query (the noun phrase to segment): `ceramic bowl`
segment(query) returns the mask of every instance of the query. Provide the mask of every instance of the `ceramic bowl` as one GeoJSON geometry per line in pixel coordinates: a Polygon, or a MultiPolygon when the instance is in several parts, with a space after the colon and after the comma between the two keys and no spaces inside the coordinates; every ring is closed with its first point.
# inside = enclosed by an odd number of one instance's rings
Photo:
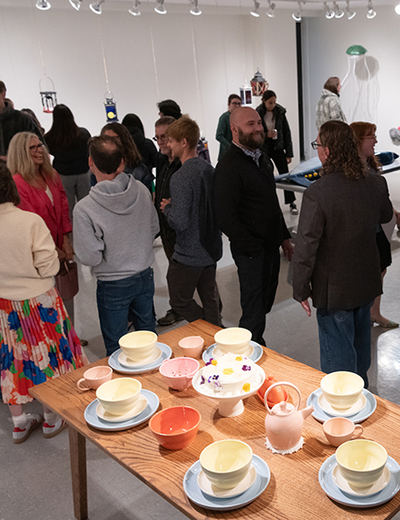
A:
{"type": "Polygon", "coordinates": [[[242,441],[236,440],[223,440],[212,443],[203,450],[200,456],[200,463],[203,471],[210,482],[220,489],[231,489],[241,482],[247,474],[251,466],[253,453],[251,447],[242,441]]]}
{"type": "Polygon", "coordinates": [[[168,360],[165,360],[160,367],[159,370],[166,384],[172,389],[180,391],[184,390],[190,387],[192,382],[193,377],[199,369],[200,365],[198,361],[194,359],[185,357],[180,357],[168,360]]]}
{"type": "Polygon", "coordinates": [[[128,359],[134,362],[144,362],[149,358],[150,358],[156,346],[157,339],[157,335],[150,331],[135,331],[122,336],[119,341],[119,344],[123,352],[124,352],[128,359]]]}
{"type": "Polygon", "coordinates": [[[167,449],[174,450],[182,449],[186,447],[193,441],[197,434],[201,420],[201,415],[196,409],[186,406],[178,406],[165,409],[159,412],[152,417],[149,423],[150,428],[160,445],[167,449]]]}
{"type": "MultiPolygon", "coordinates": [[[[288,397],[288,393],[286,391],[283,387],[278,386],[271,390],[267,397],[267,405],[271,408],[276,404],[283,401],[287,401],[288,397]]],[[[267,390],[271,385],[278,381],[273,378],[273,376],[268,375],[265,380],[262,386],[257,390],[257,394],[262,403],[264,404],[264,397],[267,390]]]]}
{"type": "Polygon", "coordinates": [[[234,354],[244,354],[248,348],[252,335],[250,331],[246,329],[238,327],[231,327],[219,331],[215,334],[214,339],[218,347],[223,354],[233,353],[234,354]]]}
{"type": "Polygon", "coordinates": [[[349,441],[339,446],[336,452],[336,459],[340,473],[348,482],[351,487],[356,490],[361,490],[370,487],[378,480],[382,473],[387,461],[387,453],[384,447],[373,441],[359,439],[349,441]]]}
{"type": "Polygon", "coordinates": [[[86,391],[90,389],[94,389],[95,390],[104,383],[112,379],[112,374],[113,372],[111,367],[104,366],[100,366],[91,368],[85,371],[82,378],[77,382],[77,387],[82,391],[86,391]]]}
{"type": "Polygon", "coordinates": [[[348,409],[358,401],[364,387],[364,380],[357,374],[351,372],[341,371],[333,372],[325,376],[321,381],[321,388],[326,401],[333,407],[339,410],[348,409]]]}
{"type": "Polygon", "coordinates": [[[181,350],[183,356],[188,357],[199,359],[201,355],[203,349],[204,343],[204,339],[199,336],[190,336],[184,338],[180,340],[178,344],[181,350]]]}
{"type": "Polygon", "coordinates": [[[130,411],[138,402],[142,386],[138,380],[130,378],[119,378],[107,382],[101,385],[96,391],[96,395],[100,403],[107,412],[114,415],[122,415],[130,411]]]}

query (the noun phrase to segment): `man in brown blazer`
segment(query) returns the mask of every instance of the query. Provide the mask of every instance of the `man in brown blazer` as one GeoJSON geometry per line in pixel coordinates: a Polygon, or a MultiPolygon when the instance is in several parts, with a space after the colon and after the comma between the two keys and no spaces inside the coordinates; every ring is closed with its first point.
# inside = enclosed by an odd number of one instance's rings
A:
{"type": "Polygon", "coordinates": [[[370,308],[374,298],[382,293],[379,257],[376,240],[377,224],[387,222],[392,218],[393,211],[385,178],[368,174],[364,164],[358,155],[357,144],[353,130],[346,123],[339,121],[329,121],[321,126],[317,139],[313,144],[323,165],[321,179],[312,184],[304,193],[294,257],[293,278],[293,298],[299,301],[310,317],[311,312],[308,300],[310,296],[317,311],[319,333],[321,369],[326,373],[342,370],[358,373],[364,379],[366,389],[368,385],[367,372],[370,366],[371,348],[370,308]]]}

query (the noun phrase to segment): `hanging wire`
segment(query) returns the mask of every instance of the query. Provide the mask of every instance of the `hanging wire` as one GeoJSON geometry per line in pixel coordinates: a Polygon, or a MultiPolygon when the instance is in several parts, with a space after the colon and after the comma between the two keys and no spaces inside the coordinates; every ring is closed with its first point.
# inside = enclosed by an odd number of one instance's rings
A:
{"type": "MultiPolygon", "coordinates": [[[[222,30],[221,29],[218,33],[220,37],[220,47],[222,48],[223,54],[223,63],[225,75],[225,79],[226,91],[227,93],[229,90],[228,79],[227,66],[226,51],[225,42],[223,37],[222,30]]],[[[219,9],[218,0],[215,0],[216,9],[217,19],[219,18],[219,9]]]]}
{"type": "Polygon", "coordinates": [[[157,97],[158,101],[161,101],[160,97],[159,84],[158,76],[156,59],[153,33],[152,24],[150,20],[150,34],[151,40],[152,54],[153,60],[154,70],[156,85],[157,97]]]}
{"type": "Polygon", "coordinates": [[[38,26],[36,14],[36,10],[34,9],[35,5],[35,1],[33,0],[31,1],[33,9],[32,10],[35,28],[35,31],[37,35],[39,51],[43,72],[45,78],[49,79],[46,73],[44,58],[42,48],[40,36],[40,31],[38,26]]]}
{"type": "Polygon", "coordinates": [[[245,50],[245,34],[243,22],[244,16],[243,18],[242,8],[242,4],[241,0],[239,2],[241,23],[242,41],[242,47],[243,67],[243,83],[245,83],[246,79],[246,69],[245,50]]]}
{"type": "Polygon", "coordinates": [[[107,69],[105,53],[103,39],[100,17],[99,16],[97,20],[98,22],[99,31],[100,37],[100,43],[102,52],[102,56],[104,69],[106,84],[107,92],[111,92],[109,86],[108,72],[107,69]]]}
{"type": "Polygon", "coordinates": [[[194,65],[197,94],[201,112],[202,122],[202,128],[204,128],[205,119],[204,114],[204,109],[202,99],[200,92],[199,77],[198,72],[197,59],[195,42],[194,31],[194,21],[192,18],[191,23],[191,28],[192,46],[194,65]]]}

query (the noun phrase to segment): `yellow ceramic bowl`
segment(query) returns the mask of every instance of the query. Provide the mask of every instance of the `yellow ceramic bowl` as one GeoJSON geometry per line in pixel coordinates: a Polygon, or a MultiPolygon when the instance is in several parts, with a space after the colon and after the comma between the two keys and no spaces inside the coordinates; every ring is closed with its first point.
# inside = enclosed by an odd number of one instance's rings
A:
{"type": "Polygon", "coordinates": [[[224,440],[212,443],[203,450],[200,456],[200,463],[203,471],[211,483],[221,489],[231,489],[241,482],[247,474],[251,466],[253,453],[251,447],[242,441],[236,440],[224,440]]]}
{"type": "Polygon", "coordinates": [[[333,407],[340,410],[349,408],[356,403],[359,398],[364,387],[364,380],[357,374],[351,372],[341,371],[333,372],[325,376],[321,381],[321,388],[326,401],[333,407]]]}
{"type": "Polygon", "coordinates": [[[156,345],[157,339],[157,335],[150,331],[134,331],[121,337],[118,343],[125,354],[131,361],[136,362],[146,361],[152,355],[156,345]]]}
{"type": "Polygon", "coordinates": [[[121,415],[130,411],[138,402],[142,386],[138,380],[130,378],[117,378],[103,384],[97,389],[96,394],[99,401],[105,410],[111,414],[116,415],[121,415]]]}
{"type": "Polygon", "coordinates": [[[248,346],[252,336],[252,333],[248,330],[243,328],[237,327],[231,327],[219,331],[215,334],[214,339],[218,346],[221,351],[225,354],[231,353],[236,354],[244,354],[248,346]]]}
{"type": "Polygon", "coordinates": [[[378,480],[382,473],[387,461],[387,453],[384,447],[373,441],[359,439],[349,441],[341,445],[336,451],[336,460],[341,474],[355,490],[359,490],[367,488],[371,486],[378,480]]]}

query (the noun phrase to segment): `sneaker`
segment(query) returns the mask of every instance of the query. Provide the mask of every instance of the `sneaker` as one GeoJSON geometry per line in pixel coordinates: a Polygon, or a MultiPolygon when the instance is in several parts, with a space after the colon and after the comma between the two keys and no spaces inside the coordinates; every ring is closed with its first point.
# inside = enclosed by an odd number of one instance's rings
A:
{"type": "Polygon", "coordinates": [[[88,346],[89,342],[88,341],[84,339],[80,339],[81,346],[84,347],[88,346]]]}
{"type": "Polygon", "coordinates": [[[58,418],[55,424],[51,425],[46,422],[43,423],[43,434],[44,438],[50,438],[54,437],[67,428],[67,426],[68,426],[66,422],[60,418],[58,418]]]}
{"type": "Polygon", "coordinates": [[[161,326],[168,326],[180,321],[184,320],[184,318],[177,313],[172,309],[169,309],[164,317],[163,317],[158,320],[158,324],[161,326]]]}
{"type": "Polygon", "coordinates": [[[22,443],[28,438],[32,431],[41,425],[43,421],[43,417],[39,414],[31,413],[33,414],[26,414],[27,422],[25,428],[14,427],[13,434],[13,441],[16,445],[22,443]]]}
{"type": "Polygon", "coordinates": [[[290,213],[293,215],[298,215],[299,213],[299,211],[295,203],[291,203],[290,206],[290,213]]]}

